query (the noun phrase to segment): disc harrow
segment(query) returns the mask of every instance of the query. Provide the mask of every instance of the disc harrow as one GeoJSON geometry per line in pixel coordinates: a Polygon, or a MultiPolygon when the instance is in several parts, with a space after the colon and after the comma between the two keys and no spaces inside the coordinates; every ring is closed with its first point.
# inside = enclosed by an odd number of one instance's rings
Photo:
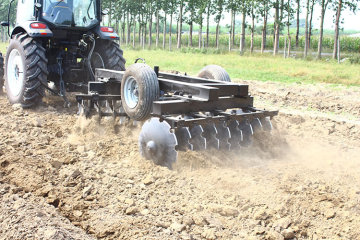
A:
{"type": "Polygon", "coordinates": [[[211,79],[178,75],[162,72],[156,66],[153,70],[145,64],[133,64],[126,72],[101,69],[96,69],[96,82],[89,82],[88,94],[80,94],[76,96],[79,106],[79,112],[88,117],[96,114],[100,117],[109,116],[127,118],[131,120],[140,121],[146,120],[142,127],[139,139],[139,147],[141,155],[159,165],[165,166],[171,169],[178,157],[178,151],[204,151],[208,149],[217,149],[222,151],[239,150],[252,144],[253,135],[258,132],[273,130],[271,119],[278,114],[278,111],[269,111],[253,108],[253,97],[249,95],[248,85],[233,83],[229,82],[229,75],[220,67],[208,66],[200,76],[210,76],[215,70],[215,76],[225,76],[224,79],[211,79]],[[128,86],[127,79],[131,80],[131,88],[121,87],[128,86]],[[127,104],[127,99],[131,99],[131,104],[127,104]],[[220,75],[217,71],[223,71],[220,75]]]}

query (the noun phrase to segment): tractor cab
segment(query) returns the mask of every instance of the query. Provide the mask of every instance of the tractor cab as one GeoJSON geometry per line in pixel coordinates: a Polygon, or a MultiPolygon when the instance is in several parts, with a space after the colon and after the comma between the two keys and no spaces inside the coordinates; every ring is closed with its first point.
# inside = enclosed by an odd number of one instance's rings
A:
{"type": "Polygon", "coordinates": [[[20,24],[25,21],[33,21],[35,20],[47,23],[52,28],[86,28],[88,29],[93,27],[101,22],[100,5],[100,0],[41,0],[36,2],[33,0],[18,0],[17,20],[17,24],[20,24]]]}
{"type": "Polygon", "coordinates": [[[97,24],[100,22],[100,17],[97,10],[96,2],[100,1],[88,0],[44,0],[40,16],[40,18],[47,22],[56,26],[88,28],[97,24]]]}

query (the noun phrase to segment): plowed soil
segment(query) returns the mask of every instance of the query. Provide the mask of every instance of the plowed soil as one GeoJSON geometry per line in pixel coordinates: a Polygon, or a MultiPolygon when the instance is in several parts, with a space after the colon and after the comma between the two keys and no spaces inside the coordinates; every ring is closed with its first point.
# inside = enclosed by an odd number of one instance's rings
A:
{"type": "Polygon", "coordinates": [[[23,110],[18,106],[11,106],[5,96],[0,96],[0,239],[360,239],[360,88],[333,87],[326,85],[284,85],[277,83],[247,82],[259,108],[280,109],[280,115],[274,119],[275,129],[272,134],[259,134],[253,147],[236,152],[185,152],[179,154],[179,160],[173,171],[157,166],[141,157],[138,152],[137,139],[141,127],[130,124],[121,125],[112,119],[103,119],[99,125],[97,119],[85,120],[76,115],[76,106],[65,110],[61,99],[54,97],[46,97],[44,104],[35,110],[23,110]]]}

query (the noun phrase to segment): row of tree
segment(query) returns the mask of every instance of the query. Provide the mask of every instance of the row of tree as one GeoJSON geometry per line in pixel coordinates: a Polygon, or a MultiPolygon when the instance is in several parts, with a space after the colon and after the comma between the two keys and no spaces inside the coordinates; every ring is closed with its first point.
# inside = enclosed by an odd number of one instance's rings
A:
{"type": "Polygon", "coordinates": [[[224,14],[231,15],[230,22],[226,23],[230,34],[229,45],[230,50],[235,46],[235,39],[237,18],[241,17],[240,38],[239,46],[242,54],[245,50],[245,41],[246,29],[249,29],[251,38],[250,51],[254,51],[254,37],[257,21],[262,24],[262,34],[261,53],[267,48],[268,27],[271,23],[274,28],[272,32],[274,39],[272,49],[275,56],[279,50],[279,39],[281,33],[287,34],[287,43],[288,55],[293,45],[299,47],[300,23],[300,12],[304,13],[306,17],[305,24],[305,42],[304,56],[307,56],[313,32],[313,22],[316,8],[320,10],[320,26],[316,26],[319,30],[319,36],[317,57],[321,59],[325,14],[331,9],[335,14],[334,18],[335,27],[333,57],[337,58],[339,39],[340,26],[344,9],[349,9],[354,12],[358,9],[357,5],[360,0],[135,0],[121,0],[115,1],[103,0],[103,8],[108,10],[108,24],[116,27],[121,36],[123,43],[135,45],[138,40],[141,46],[153,45],[153,34],[155,34],[155,47],[160,47],[161,41],[160,37],[162,31],[162,47],[165,48],[167,41],[170,49],[172,48],[172,34],[176,31],[177,48],[181,48],[182,43],[183,25],[189,24],[189,46],[209,47],[210,22],[216,22],[216,47],[219,48],[220,25],[224,25],[222,21],[224,14]],[[291,39],[290,26],[295,19],[296,29],[295,39],[291,39]],[[197,26],[198,42],[193,41],[194,27],[197,26]],[[202,36],[205,29],[206,36],[202,36]]]}

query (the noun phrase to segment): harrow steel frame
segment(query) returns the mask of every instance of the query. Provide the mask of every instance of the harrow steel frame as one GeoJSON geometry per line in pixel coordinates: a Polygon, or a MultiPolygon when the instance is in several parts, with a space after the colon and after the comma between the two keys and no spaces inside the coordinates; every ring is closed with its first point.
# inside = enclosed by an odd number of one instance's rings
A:
{"type": "MultiPolygon", "coordinates": [[[[156,101],[154,101],[151,115],[167,121],[172,128],[183,127],[189,127],[195,124],[205,124],[211,122],[215,122],[235,120],[251,120],[255,118],[273,117],[277,115],[279,111],[266,111],[253,108],[253,98],[249,93],[249,86],[241,84],[224,82],[220,81],[195,77],[185,76],[162,72],[159,72],[159,67],[155,67],[154,70],[158,77],[160,92],[160,98],[156,101]],[[191,119],[178,118],[177,115],[184,115],[191,116],[191,119]],[[242,109],[241,114],[235,110],[229,113],[225,111],[230,109],[242,109]],[[202,114],[202,112],[212,112],[211,116],[202,114]]],[[[115,109],[116,102],[121,100],[120,88],[122,79],[125,73],[124,71],[117,71],[105,69],[96,69],[95,74],[97,81],[88,83],[88,93],[75,95],[80,108],[85,111],[86,116],[90,116],[94,109],[100,117],[107,116],[128,116],[123,112],[115,109]],[[106,102],[106,109],[100,105],[99,102],[106,102]]]]}

